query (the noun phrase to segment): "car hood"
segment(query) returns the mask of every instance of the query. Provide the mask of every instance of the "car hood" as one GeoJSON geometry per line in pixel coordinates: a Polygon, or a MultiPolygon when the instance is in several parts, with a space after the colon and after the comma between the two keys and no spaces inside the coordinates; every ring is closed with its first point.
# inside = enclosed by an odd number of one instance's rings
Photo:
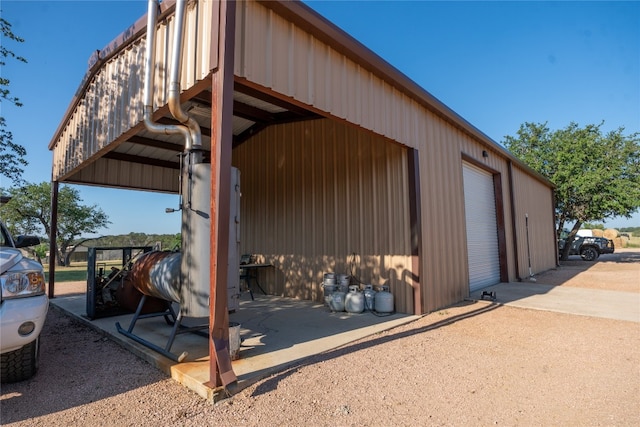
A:
{"type": "Polygon", "coordinates": [[[21,261],[23,257],[20,251],[16,249],[3,247],[0,251],[0,274],[4,274],[4,273],[12,268],[21,261]]]}

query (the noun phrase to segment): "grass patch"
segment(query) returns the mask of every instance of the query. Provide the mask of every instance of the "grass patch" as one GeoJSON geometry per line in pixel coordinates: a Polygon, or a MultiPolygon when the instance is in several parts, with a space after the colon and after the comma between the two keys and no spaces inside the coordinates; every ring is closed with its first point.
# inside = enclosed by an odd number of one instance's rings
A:
{"type": "MultiPolygon", "coordinates": [[[[626,247],[631,248],[640,248],[640,236],[635,236],[631,235],[626,243],[626,247]]],[[[616,246],[616,250],[618,249],[616,246]]]]}
{"type": "MultiPolygon", "coordinates": [[[[68,266],[55,266],[55,282],[86,281],[87,279],[87,262],[75,262],[68,266]]],[[[118,268],[122,267],[122,260],[109,260],[111,261],[99,262],[97,264],[96,269],[104,268],[107,273],[110,272],[110,267],[114,266],[118,268]]],[[[48,283],[49,277],[48,264],[44,266],[45,273],[45,277],[48,283]]]]}

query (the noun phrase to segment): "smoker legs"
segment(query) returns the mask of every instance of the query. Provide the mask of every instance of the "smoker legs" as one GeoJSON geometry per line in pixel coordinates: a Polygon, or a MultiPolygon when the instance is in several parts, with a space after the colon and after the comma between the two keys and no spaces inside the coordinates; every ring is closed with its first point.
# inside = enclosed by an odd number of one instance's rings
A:
{"type": "Polygon", "coordinates": [[[165,311],[145,314],[141,314],[142,308],[146,300],[147,296],[143,295],[129,326],[126,330],[116,321],[116,327],[118,332],[146,347],[149,348],[178,363],[184,361],[188,354],[186,351],[178,355],[171,353],[171,348],[177,335],[184,333],[198,333],[206,337],[209,336],[201,331],[208,328],[208,324],[188,327],[182,326],[182,315],[180,312],[177,316],[171,305],[165,311]],[[133,333],[134,328],[139,318],[140,319],[155,317],[163,316],[168,325],[173,326],[167,342],[164,348],[157,345],[133,333]]]}

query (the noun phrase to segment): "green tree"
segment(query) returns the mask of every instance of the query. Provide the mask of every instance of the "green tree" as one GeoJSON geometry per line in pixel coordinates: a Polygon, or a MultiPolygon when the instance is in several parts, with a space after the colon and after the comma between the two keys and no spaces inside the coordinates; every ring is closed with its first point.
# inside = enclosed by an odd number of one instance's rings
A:
{"type": "MultiPolygon", "coordinates": [[[[80,236],[84,234],[94,233],[111,223],[104,211],[95,205],[91,206],[82,205],[78,191],[68,186],[60,186],[58,196],[57,234],[56,243],[56,257],[58,265],[63,266],[68,264],[69,257],[73,252],[80,236]]],[[[51,183],[44,182],[40,184],[29,184],[21,188],[10,189],[11,200],[0,208],[0,212],[5,223],[13,234],[32,234],[50,236],[51,232],[50,222],[51,210],[51,183]]]]}
{"type": "MultiPolygon", "coordinates": [[[[17,183],[21,183],[22,174],[24,169],[28,163],[25,158],[26,154],[26,149],[21,145],[14,142],[12,133],[8,131],[5,118],[0,116],[0,176],[3,176],[17,183]]],[[[9,88],[10,80],[0,75],[0,102],[7,101],[19,108],[22,104],[19,99],[11,95],[9,88]]],[[[4,69],[6,65],[6,59],[11,58],[23,63],[27,62],[25,58],[17,55],[6,47],[4,40],[0,45],[0,68],[4,69]]],[[[2,33],[2,38],[11,40],[18,43],[24,42],[24,40],[13,33],[11,29],[11,23],[0,17],[0,26],[2,33]]]]}
{"type": "MultiPolygon", "coordinates": [[[[616,216],[629,217],[640,208],[640,134],[623,135],[624,127],[604,134],[601,128],[603,124],[581,127],[572,122],[566,128],[554,131],[549,130],[546,124],[524,123],[519,129],[516,136],[505,136],[504,146],[533,169],[550,179],[556,186],[555,195],[556,199],[555,212],[558,238],[566,223],[575,221],[567,239],[571,242],[584,222],[602,221],[616,216]]],[[[566,250],[560,255],[563,260],[567,260],[569,245],[565,245],[566,250]]]]}

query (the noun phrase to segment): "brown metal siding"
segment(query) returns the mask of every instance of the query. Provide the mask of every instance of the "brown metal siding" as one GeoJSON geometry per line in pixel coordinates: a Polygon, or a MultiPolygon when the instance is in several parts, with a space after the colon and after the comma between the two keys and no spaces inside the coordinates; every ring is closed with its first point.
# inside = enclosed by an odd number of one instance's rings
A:
{"type": "Polygon", "coordinates": [[[555,267],[556,263],[556,254],[555,225],[553,216],[554,204],[548,187],[536,180],[532,180],[528,174],[518,167],[513,167],[513,173],[514,189],[515,223],[518,249],[518,278],[523,279],[529,278],[526,225],[525,215],[528,214],[529,232],[529,244],[531,256],[531,268],[534,275],[555,267]]]}
{"type": "MultiPolygon", "coordinates": [[[[475,163],[497,176],[501,185],[496,189],[502,193],[495,195],[502,198],[502,211],[506,219],[510,217],[511,205],[510,200],[507,162],[503,157],[481,145],[466,133],[454,128],[450,124],[431,113],[426,113],[425,118],[427,138],[420,145],[419,157],[421,180],[422,208],[421,217],[423,232],[421,281],[424,294],[423,303],[426,311],[434,310],[461,300],[467,296],[469,283],[466,250],[466,237],[465,212],[462,173],[463,158],[474,159],[475,163]],[[487,151],[487,157],[483,157],[483,151],[487,151]]],[[[512,228],[508,220],[503,224],[506,241],[504,259],[509,280],[515,280],[514,254],[512,228]]]]}
{"type": "Polygon", "coordinates": [[[176,183],[179,182],[179,171],[148,165],[138,164],[131,164],[126,162],[101,158],[87,167],[74,174],[72,179],[66,182],[75,182],[84,183],[88,182],[97,183],[110,187],[146,190],[152,188],[163,192],[172,193],[176,193],[176,183]]]}
{"type": "Polygon", "coordinates": [[[427,115],[427,137],[420,152],[422,200],[423,248],[422,260],[423,264],[421,279],[424,290],[424,308],[429,311],[460,300],[465,297],[464,290],[468,283],[468,275],[466,267],[466,242],[464,236],[464,201],[462,191],[462,175],[460,153],[460,145],[450,127],[435,116],[427,115]]]}
{"type": "MultiPolygon", "coordinates": [[[[53,147],[53,180],[60,180],[71,174],[81,165],[85,167],[98,152],[110,149],[110,144],[117,143],[135,126],[140,127],[143,116],[144,61],[146,36],[144,33],[140,38],[107,60],[95,74],[87,74],[90,80],[82,92],[69,116],[69,120],[62,126],[53,147]]],[[[185,42],[181,88],[185,90],[207,77],[216,58],[212,56],[211,42],[217,40],[216,35],[211,36],[211,23],[218,12],[214,2],[193,2],[187,9],[188,32],[185,36],[185,42]]],[[[167,63],[170,59],[174,20],[173,14],[158,24],[156,48],[155,105],[159,107],[166,105],[168,97],[169,77],[167,63]]],[[[108,167],[95,167],[92,173],[113,174],[115,169],[108,167]]],[[[105,176],[97,181],[104,183],[116,182],[120,179],[116,176],[105,176]]],[[[129,186],[136,188],[145,188],[144,182],[132,181],[129,186]]],[[[135,171],[124,171],[134,176],[135,171]]]]}
{"type": "Polygon", "coordinates": [[[242,199],[241,204],[241,252],[256,253],[276,267],[264,277],[268,292],[286,296],[322,300],[322,290],[319,286],[325,272],[351,273],[376,286],[389,283],[396,298],[396,309],[405,313],[413,310],[413,293],[410,269],[409,214],[407,156],[406,149],[385,139],[327,119],[270,127],[234,150],[234,165],[241,170],[242,199]]]}
{"type": "MultiPolygon", "coordinates": [[[[432,310],[460,300],[468,294],[468,282],[465,249],[464,201],[462,196],[461,157],[463,153],[476,159],[497,174],[501,184],[501,198],[505,215],[504,232],[506,241],[511,243],[513,235],[509,213],[511,208],[506,158],[498,150],[489,152],[489,158],[481,156],[487,146],[439,117],[388,83],[269,9],[252,2],[244,2],[240,12],[242,25],[245,29],[242,41],[237,44],[235,74],[240,76],[328,113],[334,117],[346,120],[419,150],[421,176],[423,240],[423,270],[420,278],[425,291],[423,295],[425,309],[432,310]]],[[[504,254],[508,278],[515,278],[514,247],[507,243],[504,254]]]]}
{"type": "MultiPolygon", "coordinates": [[[[510,178],[508,163],[514,158],[480,134],[452,112],[425,102],[425,93],[412,94],[392,80],[344,55],[340,48],[325,42],[256,1],[237,3],[235,75],[336,119],[269,127],[234,151],[234,163],[242,171],[243,203],[243,251],[261,253],[279,267],[268,282],[274,293],[319,300],[321,292],[318,286],[324,271],[349,272],[351,253],[356,253],[355,272],[364,280],[378,285],[390,282],[400,309],[410,313],[413,307],[411,274],[407,152],[403,145],[416,149],[420,176],[422,243],[420,281],[422,288],[422,307],[428,312],[459,301],[468,294],[462,167],[462,158],[473,159],[491,171],[498,180],[504,221],[505,258],[508,280],[515,280],[527,268],[525,235],[520,222],[525,211],[541,230],[549,227],[552,205],[549,187],[518,166],[510,178]],[[548,201],[529,206],[533,197],[548,201]]],[[[144,36],[108,60],[91,77],[54,143],[53,180],[89,180],[94,183],[147,189],[149,180],[166,183],[160,190],[174,191],[178,172],[159,176],[157,167],[142,168],[98,157],[141,128],[144,51],[144,36]]],[[[189,7],[188,20],[196,23],[185,39],[187,44],[181,85],[185,91],[205,77],[215,65],[217,42],[217,3],[203,1],[189,7]]],[[[156,105],[166,104],[168,86],[166,64],[169,59],[173,23],[171,17],[159,24],[157,48],[156,105]]],[[[553,240],[541,238],[530,246],[536,272],[555,266],[553,240]]]]}
{"type": "Polygon", "coordinates": [[[326,44],[322,43],[307,32],[261,4],[254,2],[240,2],[238,6],[237,33],[235,75],[246,79],[328,113],[337,118],[346,120],[394,140],[413,147],[416,141],[424,140],[424,127],[419,125],[423,112],[418,103],[410,97],[326,44]]]}

